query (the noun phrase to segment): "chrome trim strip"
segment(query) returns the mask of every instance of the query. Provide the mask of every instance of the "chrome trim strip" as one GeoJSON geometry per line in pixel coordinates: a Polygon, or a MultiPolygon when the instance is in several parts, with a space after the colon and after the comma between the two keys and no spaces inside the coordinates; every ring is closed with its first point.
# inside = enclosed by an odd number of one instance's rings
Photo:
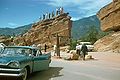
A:
{"type": "Polygon", "coordinates": [[[22,69],[12,69],[0,68],[0,70],[5,71],[22,71],[22,69]]]}
{"type": "Polygon", "coordinates": [[[13,61],[15,60],[9,62],[5,65],[8,65],[13,62],[20,64],[19,63],[18,61],[13,61]]]}
{"type": "Polygon", "coordinates": [[[8,64],[0,63],[0,65],[5,66],[8,64]]]}
{"type": "Polygon", "coordinates": [[[4,73],[0,73],[0,76],[9,76],[18,77],[24,75],[22,73],[18,74],[12,74],[4,73]]]}

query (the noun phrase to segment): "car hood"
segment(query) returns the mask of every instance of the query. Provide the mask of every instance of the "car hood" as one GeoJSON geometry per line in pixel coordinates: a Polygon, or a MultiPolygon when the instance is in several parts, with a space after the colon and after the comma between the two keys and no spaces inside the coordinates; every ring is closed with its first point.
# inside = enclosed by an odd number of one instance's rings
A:
{"type": "Polygon", "coordinates": [[[4,56],[2,57],[0,57],[0,64],[6,64],[12,61],[16,61],[21,62],[29,59],[29,56],[14,56],[10,57],[6,56],[8,57],[4,56]]]}

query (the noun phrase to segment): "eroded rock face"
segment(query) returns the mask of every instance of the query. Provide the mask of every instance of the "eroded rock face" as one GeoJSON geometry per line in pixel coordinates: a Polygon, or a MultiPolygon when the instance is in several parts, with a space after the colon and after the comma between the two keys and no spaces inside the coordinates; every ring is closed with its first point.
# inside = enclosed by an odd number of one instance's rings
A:
{"type": "Polygon", "coordinates": [[[101,9],[98,13],[99,14],[97,14],[101,22],[101,28],[102,30],[107,32],[108,31],[113,31],[113,33],[111,33],[108,35],[100,39],[94,44],[96,52],[97,51],[101,51],[105,52],[103,51],[115,52],[120,53],[120,0],[113,0],[113,2],[106,6],[101,9]]]}
{"type": "Polygon", "coordinates": [[[120,29],[120,0],[113,0],[113,2],[107,5],[100,10],[97,15],[98,15],[99,18],[101,22],[101,29],[104,31],[119,31],[120,29]]]}
{"type": "Polygon", "coordinates": [[[57,33],[60,38],[60,45],[70,44],[68,43],[70,43],[71,31],[71,26],[72,26],[70,18],[72,17],[68,16],[68,13],[64,13],[51,19],[44,20],[39,22],[35,23],[29,31],[23,35],[16,38],[14,41],[16,44],[17,45],[25,45],[40,44],[46,44],[50,46],[54,46],[52,45],[56,44],[56,34],[57,36],[57,33]]]}

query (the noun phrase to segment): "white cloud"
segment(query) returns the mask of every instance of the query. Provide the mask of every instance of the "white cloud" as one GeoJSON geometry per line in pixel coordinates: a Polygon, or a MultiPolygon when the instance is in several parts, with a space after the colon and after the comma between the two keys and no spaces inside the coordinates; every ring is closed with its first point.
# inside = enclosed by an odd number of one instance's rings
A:
{"type": "MultiPolygon", "coordinates": [[[[56,7],[62,6],[66,9],[67,9],[68,12],[72,11],[70,12],[75,15],[77,12],[77,16],[78,15],[81,17],[85,17],[93,15],[97,13],[100,9],[101,8],[111,2],[113,1],[111,0],[50,0],[50,2],[46,4],[56,7]]],[[[75,18],[71,18],[73,19],[77,19],[79,17],[73,17],[75,18]]]]}
{"type": "Polygon", "coordinates": [[[13,27],[17,26],[17,24],[12,22],[10,22],[9,21],[8,26],[13,27]]]}
{"type": "Polygon", "coordinates": [[[80,4],[78,3],[82,0],[49,0],[51,1],[47,4],[50,5],[57,7],[60,6],[66,7],[64,6],[70,6],[80,4]]]}
{"type": "Polygon", "coordinates": [[[82,3],[80,7],[79,5],[79,10],[83,9],[82,10],[84,11],[85,15],[85,16],[89,16],[93,14],[95,14],[103,7],[109,3],[113,1],[111,0],[87,0],[90,2],[84,1],[83,4],[84,2],[84,6],[82,3]]]}
{"type": "Polygon", "coordinates": [[[94,6],[95,7],[97,5],[101,5],[99,6],[104,5],[107,3],[109,3],[113,1],[111,0],[49,0],[49,4],[48,2],[47,4],[58,7],[59,6],[63,6],[64,7],[69,5],[70,6],[77,5],[81,6],[86,5],[88,7],[94,6]]]}
{"type": "Polygon", "coordinates": [[[71,20],[74,21],[81,19],[80,18],[80,17],[75,18],[77,17],[72,17],[71,20]]]}

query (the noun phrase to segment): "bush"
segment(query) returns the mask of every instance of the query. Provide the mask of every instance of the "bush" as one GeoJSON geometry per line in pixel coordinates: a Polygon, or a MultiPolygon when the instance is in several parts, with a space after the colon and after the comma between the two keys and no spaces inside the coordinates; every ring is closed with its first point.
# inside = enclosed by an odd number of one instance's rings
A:
{"type": "Polygon", "coordinates": [[[104,32],[97,30],[95,26],[91,26],[87,32],[86,35],[85,35],[79,39],[82,41],[91,42],[93,44],[99,39],[103,37],[108,34],[109,34],[109,32],[105,33],[107,32],[104,32]]]}
{"type": "Polygon", "coordinates": [[[77,40],[71,40],[70,46],[70,50],[75,50],[76,48],[77,40]]]}

